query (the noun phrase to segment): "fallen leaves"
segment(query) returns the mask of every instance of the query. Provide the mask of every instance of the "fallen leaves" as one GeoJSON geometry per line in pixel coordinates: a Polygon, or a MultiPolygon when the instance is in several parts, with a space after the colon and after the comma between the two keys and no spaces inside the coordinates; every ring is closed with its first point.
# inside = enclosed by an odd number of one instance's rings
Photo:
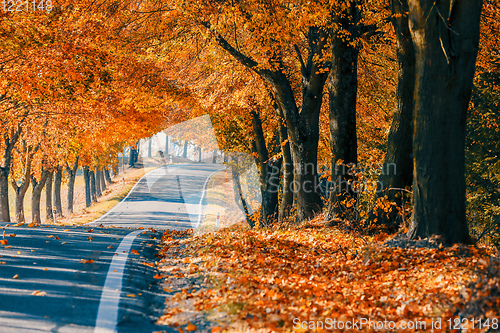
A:
{"type": "Polygon", "coordinates": [[[94,260],[90,259],[86,260],[87,259],[81,259],[80,262],[81,263],[87,264],[94,263],[94,260]]]}
{"type": "Polygon", "coordinates": [[[44,291],[34,290],[36,291],[33,291],[31,295],[38,296],[45,296],[46,294],[46,292],[44,291]]]}
{"type": "Polygon", "coordinates": [[[19,275],[17,274],[16,274],[11,278],[15,279],[19,279],[19,275]]]}
{"type": "MultiPolygon", "coordinates": [[[[294,317],[309,321],[320,320],[326,318],[369,318],[382,321],[421,320],[440,317],[444,320],[451,317],[477,294],[474,289],[480,289],[484,294],[498,295],[494,288],[500,284],[498,274],[489,276],[469,288],[464,299],[461,293],[479,270],[487,269],[492,264],[488,257],[488,249],[465,246],[431,249],[414,249],[388,248],[382,245],[382,238],[363,240],[355,235],[324,227],[305,227],[286,230],[249,230],[241,226],[236,226],[213,233],[191,238],[180,262],[186,273],[196,258],[199,273],[212,280],[215,287],[194,293],[184,290],[169,298],[173,302],[184,299],[194,299],[198,311],[222,311],[228,319],[227,324],[244,323],[254,329],[271,329],[275,331],[291,331],[294,317]]],[[[479,302],[483,314],[499,317],[500,297],[496,296],[493,300],[479,302]]],[[[164,254],[175,245],[171,233],[167,232],[163,240],[166,246],[159,252],[164,254]]],[[[163,266],[160,271],[170,274],[169,279],[181,278],[175,266],[163,266]]],[[[165,324],[173,313],[169,312],[164,319],[165,324]]],[[[228,327],[222,326],[221,331],[228,327]]]]}
{"type": "Polygon", "coordinates": [[[197,327],[191,323],[188,323],[187,328],[186,326],[186,331],[196,331],[197,329],[197,327]]]}
{"type": "Polygon", "coordinates": [[[0,240],[0,245],[8,245],[8,240],[4,239],[0,240]]]}
{"type": "Polygon", "coordinates": [[[140,255],[140,254],[136,249],[132,249],[131,252],[132,254],[136,255],[140,255]]]}

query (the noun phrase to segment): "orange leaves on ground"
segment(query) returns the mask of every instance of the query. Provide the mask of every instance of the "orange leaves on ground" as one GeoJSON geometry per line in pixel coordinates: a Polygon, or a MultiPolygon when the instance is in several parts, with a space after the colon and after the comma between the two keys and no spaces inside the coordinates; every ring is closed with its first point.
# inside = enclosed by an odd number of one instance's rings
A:
{"type": "Polygon", "coordinates": [[[135,255],[139,255],[140,254],[136,249],[132,249],[131,252],[131,253],[135,255]]]}
{"type": "Polygon", "coordinates": [[[155,267],[154,263],[143,262],[142,264],[150,267],[155,267]]]}
{"type": "Polygon", "coordinates": [[[188,323],[187,328],[186,326],[186,331],[193,332],[191,331],[196,331],[197,329],[197,327],[193,324],[192,323],[188,323]]]}
{"type": "Polygon", "coordinates": [[[0,245],[8,245],[8,240],[4,239],[0,240],[0,245]]]}
{"type": "Polygon", "coordinates": [[[200,311],[221,310],[228,315],[227,325],[239,322],[255,328],[271,328],[275,331],[290,331],[293,327],[293,320],[317,321],[332,318],[346,321],[350,318],[367,318],[384,321],[419,320],[440,317],[443,321],[455,315],[468,301],[476,298],[474,290],[480,289],[486,295],[496,295],[491,301],[478,302],[484,311],[481,315],[500,317],[498,296],[494,288],[484,287],[500,285],[498,276],[489,276],[466,288],[477,272],[493,266],[488,257],[489,249],[466,246],[455,246],[450,248],[418,249],[387,248],[381,244],[386,235],[375,238],[364,238],[312,223],[305,227],[283,230],[249,230],[240,225],[191,239],[186,250],[191,259],[202,259],[198,266],[204,276],[211,276],[218,281],[217,288],[189,294],[200,311]]]}
{"type": "Polygon", "coordinates": [[[86,259],[82,259],[81,258],[80,263],[86,263],[84,264],[93,263],[95,262],[91,259],[87,260],[86,259]]]}

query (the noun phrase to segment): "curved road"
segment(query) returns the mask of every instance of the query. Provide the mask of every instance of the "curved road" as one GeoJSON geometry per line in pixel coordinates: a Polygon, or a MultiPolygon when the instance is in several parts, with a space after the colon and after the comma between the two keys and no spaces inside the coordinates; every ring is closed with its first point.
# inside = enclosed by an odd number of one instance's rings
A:
{"type": "Polygon", "coordinates": [[[48,226],[29,228],[25,226],[17,227],[1,223],[0,228],[4,230],[9,245],[0,245],[0,332],[30,332],[151,332],[157,330],[175,331],[167,327],[155,327],[154,320],[162,313],[164,298],[158,280],[153,279],[153,268],[142,263],[153,263],[161,235],[147,229],[181,229],[194,228],[198,225],[204,201],[204,188],[210,175],[224,167],[217,164],[186,164],[162,167],[147,174],[138,182],[126,198],[101,218],[85,226],[60,227],[48,226]]]}

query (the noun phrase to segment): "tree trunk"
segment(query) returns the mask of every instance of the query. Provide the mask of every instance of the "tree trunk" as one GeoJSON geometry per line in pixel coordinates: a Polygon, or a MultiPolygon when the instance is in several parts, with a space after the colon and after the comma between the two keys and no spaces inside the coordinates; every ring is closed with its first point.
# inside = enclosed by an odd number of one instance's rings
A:
{"type": "MultiPolygon", "coordinates": [[[[68,190],[67,199],[68,203],[67,210],[69,214],[73,213],[74,199],[74,187],[78,165],[78,162],[79,158],[77,157],[74,163],[72,168],[71,169],[67,163],[66,166],[66,170],[68,174],[68,190]]],[[[87,179],[85,179],[85,184],[87,184],[87,179]]],[[[87,193],[87,188],[85,191],[86,195],[87,193]]],[[[86,206],[87,207],[90,205],[86,206]]]]}
{"type": "Polygon", "coordinates": [[[140,151],[140,141],[137,141],[136,145],[137,149],[135,150],[134,159],[134,164],[138,162],[140,151]]]}
{"type": "Polygon", "coordinates": [[[98,168],[96,168],[95,173],[95,187],[96,197],[100,197],[102,196],[101,187],[101,170],[98,168]]]}
{"type": "MultiPolygon", "coordinates": [[[[268,60],[273,64],[272,69],[263,69],[259,67],[259,63],[242,53],[231,45],[220,35],[215,32],[215,41],[243,65],[253,70],[272,86],[273,93],[280,108],[283,112],[285,118],[290,140],[290,149],[294,167],[294,181],[291,185],[294,192],[297,211],[296,222],[312,218],[321,211],[323,203],[319,191],[317,169],[317,152],[319,136],[319,116],[322,102],[323,90],[328,74],[326,61],[317,61],[326,57],[325,52],[328,41],[328,34],[326,30],[312,25],[308,31],[308,55],[306,61],[302,58],[301,52],[297,45],[295,49],[301,65],[302,93],[302,103],[301,108],[298,107],[294,89],[287,75],[288,70],[278,53],[268,60]]],[[[207,28],[211,28],[210,23],[204,23],[207,28]]]]}
{"type": "Polygon", "coordinates": [[[83,171],[85,186],[85,198],[86,206],[87,208],[91,206],[92,202],[91,183],[91,179],[90,172],[88,166],[83,166],[83,171]]]}
{"type": "Polygon", "coordinates": [[[466,1],[444,0],[437,2],[433,0],[409,0],[410,29],[416,53],[416,68],[413,149],[414,157],[413,206],[412,225],[407,235],[412,238],[440,235],[447,244],[471,241],[466,221],[465,172],[465,134],[466,114],[469,103],[478,49],[480,16],[482,4],[482,0],[470,0],[466,1]]]}
{"type": "Polygon", "coordinates": [[[101,186],[101,190],[102,194],[104,194],[104,190],[105,192],[107,188],[106,187],[105,175],[103,174],[105,174],[104,170],[106,169],[102,168],[100,170],[100,176],[101,180],[100,182],[101,186]]]}
{"type": "Polygon", "coordinates": [[[24,176],[24,177],[20,186],[17,185],[16,179],[11,179],[11,184],[15,192],[16,197],[15,210],[15,218],[17,223],[25,222],[24,203],[25,195],[29,187],[30,182],[31,166],[31,159],[29,155],[24,176]]]}
{"type": "Polygon", "coordinates": [[[12,151],[20,136],[23,128],[22,126],[29,113],[29,109],[24,112],[19,121],[16,128],[10,131],[4,128],[3,131],[3,155],[0,160],[0,222],[10,222],[10,215],[8,190],[9,186],[9,178],[11,163],[12,151]]]}
{"type": "Polygon", "coordinates": [[[31,177],[32,189],[31,207],[32,213],[32,223],[41,224],[40,202],[42,190],[50,173],[48,170],[42,169],[42,174],[41,172],[40,180],[38,180],[33,176],[31,177]]]}
{"type": "Polygon", "coordinates": [[[9,165],[5,167],[0,167],[0,214],[1,212],[0,218],[1,222],[10,222],[10,215],[9,202],[8,189],[9,185],[8,184],[10,169],[10,160],[8,163],[9,165]]]}
{"type": "Polygon", "coordinates": [[[52,189],[53,175],[53,171],[48,171],[48,175],[46,179],[45,190],[46,198],[45,202],[46,212],[46,223],[52,223],[54,219],[52,201],[52,189]]]}
{"type": "Polygon", "coordinates": [[[251,228],[252,228],[256,225],[250,215],[247,203],[243,195],[239,174],[235,167],[231,167],[232,176],[233,184],[233,188],[235,196],[235,201],[236,203],[242,210],[245,216],[245,218],[250,227],[251,228]]]}
{"type": "Polygon", "coordinates": [[[280,123],[279,128],[281,147],[283,158],[283,163],[282,172],[283,176],[282,191],[282,198],[281,200],[278,221],[281,222],[285,219],[288,218],[292,210],[294,194],[291,188],[292,187],[293,177],[294,172],[293,169],[293,163],[290,150],[290,144],[288,138],[287,130],[286,126],[284,122],[283,113],[278,110],[279,115],[281,120],[280,123]]]}
{"type": "Polygon", "coordinates": [[[151,158],[152,156],[152,140],[150,137],[148,144],[148,158],[151,158]]]}
{"type": "Polygon", "coordinates": [[[54,174],[54,190],[53,194],[54,202],[54,206],[56,214],[57,217],[61,217],[63,216],[62,211],[61,194],[62,172],[62,167],[58,166],[54,174]]]}
{"type": "MultiPolygon", "coordinates": [[[[332,36],[332,67],[328,83],[329,99],[329,119],[331,152],[332,156],[331,165],[331,175],[332,185],[330,189],[329,205],[325,219],[330,221],[336,217],[354,219],[357,213],[342,202],[357,200],[357,189],[352,187],[355,177],[352,172],[357,166],[356,104],[358,83],[357,74],[357,66],[359,50],[356,46],[351,45],[350,40],[346,40],[341,36],[332,36]]],[[[338,18],[338,22],[343,31],[349,31],[354,39],[360,14],[355,2],[351,2],[351,7],[346,9],[343,16],[338,18]]],[[[349,207],[356,207],[350,202],[349,207]]]]}
{"type": "Polygon", "coordinates": [[[269,157],[268,148],[267,148],[263,131],[261,119],[259,113],[255,111],[251,111],[252,119],[252,125],[254,137],[254,151],[257,155],[257,163],[259,170],[259,177],[262,203],[261,206],[261,219],[262,225],[271,225],[277,219],[279,208],[278,203],[280,172],[282,159],[280,158],[271,160],[269,157]]]}
{"type": "Polygon", "coordinates": [[[136,159],[136,150],[134,148],[130,147],[129,156],[129,166],[132,167],[134,166],[136,159]]]}
{"type": "Polygon", "coordinates": [[[93,202],[97,202],[97,196],[96,181],[95,172],[93,171],[89,171],[90,177],[90,190],[92,201],[93,202]]]}
{"type": "Polygon", "coordinates": [[[103,169],[105,178],[108,184],[108,185],[113,183],[112,182],[112,181],[109,170],[106,168],[103,169]]]}
{"type": "Polygon", "coordinates": [[[165,147],[165,155],[163,155],[167,158],[169,154],[169,138],[170,137],[166,136],[165,147]]]}
{"type": "Polygon", "coordinates": [[[391,207],[389,213],[380,208],[376,208],[375,214],[370,214],[369,222],[382,225],[390,232],[395,232],[402,221],[400,213],[396,207],[401,207],[404,203],[404,198],[400,191],[390,189],[404,189],[411,187],[413,179],[413,160],[412,156],[414,91],[415,77],[415,52],[408,24],[408,0],[390,0],[393,17],[392,22],[394,27],[397,40],[398,82],[395,111],[388,138],[385,160],[378,180],[376,198],[387,196],[388,200],[396,205],[391,207]]]}
{"type": "Polygon", "coordinates": [[[183,155],[182,156],[183,158],[187,158],[188,146],[188,140],[185,140],[184,143],[183,155]]]}
{"type": "Polygon", "coordinates": [[[20,125],[10,139],[6,134],[4,137],[5,139],[3,151],[3,156],[1,160],[0,167],[0,222],[10,222],[9,195],[8,196],[9,182],[9,178],[11,163],[12,151],[20,135],[22,128],[20,125]]]}

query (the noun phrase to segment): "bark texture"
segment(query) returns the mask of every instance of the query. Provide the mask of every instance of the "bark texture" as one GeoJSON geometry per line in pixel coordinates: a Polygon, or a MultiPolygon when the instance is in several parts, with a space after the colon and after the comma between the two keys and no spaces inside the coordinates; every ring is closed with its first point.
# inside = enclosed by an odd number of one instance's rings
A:
{"type": "Polygon", "coordinates": [[[91,184],[91,178],[89,169],[87,166],[83,166],[83,171],[85,186],[85,199],[86,207],[90,207],[92,203],[91,184]]]}
{"type": "Polygon", "coordinates": [[[282,158],[270,159],[267,145],[265,139],[260,116],[257,111],[252,111],[252,125],[254,136],[254,151],[257,155],[257,163],[259,170],[259,178],[262,201],[261,210],[261,221],[263,225],[271,225],[277,220],[279,208],[278,202],[281,163],[282,158]]]}
{"type": "MultiPolygon", "coordinates": [[[[68,174],[68,189],[67,198],[68,204],[67,209],[68,213],[73,213],[74,199],[74,186],[76,177],[76,173],[78,168],[78,164],[79,158],[77,157],[71,168],[67,162],[66,165],[66,170],[68,174]]],[[[85,186],[85,195],[87,195],[87,187],[85,186]]],[[[87,184],[87,178],[85,178],[85,185],[87,184]]],[[[87,207],[91,204],[87,205],[85,206],[87,207]]],[[[86,202],[87,204],[87,199],[86,202]]]]}
{"type": "MultiPolygon", "coordinates": [[[[256,61],[242,53],[231,45],[220,35],[215,32],[215,41],[224,49],[242,64],[254,71],[270,84],[278,105],[283,112],[287,127],[291,154],[294,167],[294,187],[296,214],[296,222],[298,222],[312,218],[321,211],[323,203],[317,186],[317,154],[319,135],[319,115],[321,107],[324,87],[328,74],[326,62],[316,60],[323,57],[327,42],[328,32],[324,29],[314,26],[309,28],[307,37],[308,43],[307,47],[308,55],[304,62],[299,46],[294,47],[301,64],[302,90],[302,104],[298,107],[296,95],[290,80],[287,75],[287,69],[280,55],[276,53],[268,60],[272,65],[272,69],[261,69],[256,61]]],[[[210,29],[210,23],[205,23],[206,28],[210,29]]]]}
{"type": "MultiPolygon", "coordinates": [[[[354,177],[349,170],[357,165],[356,105],[358,81],[357,76],[357,66],[359,50],[343,37],[334,36],[332,43],[332,67],[328,83],[329,103],[330,146],[332,155],[331,168],[332,185],[330,189],[329,205],[325,219],[330,220],[336,217],[345,218],[353,218],[352,213],[341,202],[345,200],[357,199],[356,190],[351,187],[354,177]]],[[[355,30],[360,14],[354,1],[343,17],[337,19],[340,26],[345,30],[349,31],[356,36],[355,30]]]]}
{"type": "Polygon", "coordinates": [[[39,181],[33,176],[31,176],[32,192],[31,204],[32,216],[32,223],[41,224],[40,202],[42,190],[50,173],[48,170],[43,169],[39,181]]]}
{"type": "MultiPolygon", "coordinates": [[[[413,179],[413,160],[412,156],[413,130],[414,91],[415,81],[415,51],[411,37],[407,13],[409,9],[407,0],[391,0],[390,3],[393,16],[392,20],[397,40],[398,82],[395,111],[388,138],[387,151],[379,180],[380,191],[376,197],[387,196],[389,201],[394,202],[397,207],[401,207],[404,199],[400,191],[390,189],[404,189],[411,187],[413,179]]],[[[383,224],[391,233],[397,230],[402,220],[395,206],[388,214],[379,208],[370,220],[378,219],[376,224],[383,224]]]]}
{"type": "Polygon", "coordinates": [[[441,235],[447,243],[470,242],[470,237],[466,221],[465,172],[465,120],[471,92],[479,39],[479,26],[482,0],[409,0],[409,19],[410,29],[416,53],[416,69],[413,150],[414,156],[413,207],[412,224],[408,234],[411,238],[441,235]]]}
{"type": "Polygon", "coordinates": [[[45,193],[46,201],[45,199],[46,217],[46,222],[49,223],[53,221],[54,219],[53,211],[52,198],[52,191],[53,175],[53,171],[49,171],[46,179],[45,186],[45,193]]]}
{"type": "Polygon", "coordinates": [[[53,193],[54,205],[56,216],[57,217],[62,217],[63,215],[62,208],[61,195],[62,173],[62,167],[58,166],[54,174],[54,189],[53,193]]]}

